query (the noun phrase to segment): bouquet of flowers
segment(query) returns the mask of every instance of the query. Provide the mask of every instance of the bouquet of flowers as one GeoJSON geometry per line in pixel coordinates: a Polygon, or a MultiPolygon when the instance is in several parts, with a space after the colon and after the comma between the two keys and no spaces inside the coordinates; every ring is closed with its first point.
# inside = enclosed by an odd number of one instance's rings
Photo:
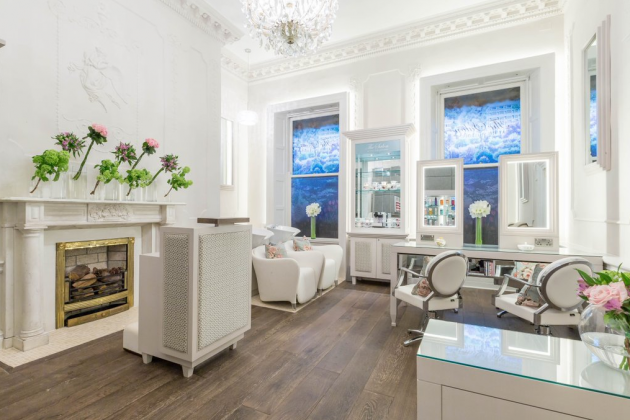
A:
{"type": "Polygon", "coordinates": [[[85,145],[85,141],[83,139],[79,139],[74,133],[70,132],[62,132],[52,138],[57,140],[57,145],[61,146],[62,150],[71,153],[73,157],[80,156],[85,145]]]}
{"type": "Polygon", "coordinates": [[[472,203],[469,207],[469,212],[472,218],[479,218],[488,216],[490,214],[491,208],[490,204],[484,200],[479,200],[472,203]]]}
{"type": "Polygon", "coordinates": [[[313,217],[317,217],[321,212],[321,208],[319,204],[320,203],[310,203],[306,208],[306,212],[307,216],[313,218],[313,217]]]}
{"type": "Polygon", "coordinates": [[[86,162],[90,152],[94,144],[100,145],[107,142],[108,131],[106,127],[102,125],[95,123],[88,127],[89,132],[83,139],[91,138],[90,144],[76,175],[72,179],[77,180],[80,178],[82,170],[86,162]]]}
{"type": "MultiPolygon", "coordinates": [[[[604,321],[607,325],[616,330],[621,331],[625,334],[624,346],[626,353],[630,354],[630,276],[619,269],[617,272],[608,270],[603,271],[591,276],[581,270],[577,270],[582,278],[578,282],[578,295],[591,305],[602,308],[606,311],[604,315],[604,321]]],[[[630,365],[628,357],[624,357],[618,369],[626,370],[630,370],[630,365]]]]}
{"type": "Polygon", "coordinates": [[[122,162],[129,163],[130,165],[138,159],[136,153],[135,147],[129,143],[120,142],[119,145],[115,147],[115,151],[112,152],[115,156],[117,162],[122,163],[122,162]]]}
{"type": "Polygon", "coordinates": [[[135,163],[132,167],[132,169],[135,169],[144,155],[150,155],[156,153],[157,149],[158,147],[159,149],[159,144],[155,139],[151,138],[146,138],[142,145],[142,154],[140,155],[135,163]]]}

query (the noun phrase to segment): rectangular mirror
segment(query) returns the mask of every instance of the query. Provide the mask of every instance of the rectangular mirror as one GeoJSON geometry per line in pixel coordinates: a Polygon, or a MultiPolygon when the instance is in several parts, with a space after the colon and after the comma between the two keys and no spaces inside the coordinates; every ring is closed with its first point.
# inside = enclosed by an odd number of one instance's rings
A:
{"type": "Polygon", "coordinates": [[[417,235],[418,241],[422,240],[434,242],[442,238],[448,246],[463,246],[463,166],[464,158],[458,159],[452,159],[429,161],[419,161],[417,168],[417,235]]]}
{"type": "Polygon", "coordinates": [[[442,167],[430,167],[424,168],[424,211],[423,224],[426,226],[455,226],[456,197],[455,196],[455,166],[446,166],[442,167]]]}
{"type": "Polygon", "coordinates": [[[499,221],[499,247],[503,249],[518,249],[533,250],[532,245],[535,249],[554,251],[559,248],[558,240],[559,236],[558,221],[558,152],[547,152],[545,153],[513,155],[504,155],[500,157],[499,174],[499,200],[500,204],[499,221]]]}
{"type": "Polygon", "coordinates": [[[597,162],[598,148],[598,120],[597,97],[597,36],[595,35],[586,46],[584,50],[584,74],[585,78],[584,82],[585,90],[584,101],[585,117],[586,126],[585,126],[587,142],[587,163],[597,162]]]}
{"type": "Polygon", "coordinates": [[[548,179],[547,172],[549,163],[548,159],[539,161],[519,162],[510,162],[507,166],[507,215],[508,228],[548,228],[549,216],[548,179]]]}

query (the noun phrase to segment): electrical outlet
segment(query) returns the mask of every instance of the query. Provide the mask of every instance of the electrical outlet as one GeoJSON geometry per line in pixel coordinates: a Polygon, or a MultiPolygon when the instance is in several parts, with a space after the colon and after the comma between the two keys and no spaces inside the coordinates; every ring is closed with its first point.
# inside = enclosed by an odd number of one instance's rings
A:
{"type": "Polygon", "coordinates": [[[543,238],[535,238],[535,244],[536,246],[547,247],[552,247],[553,245],[553,239],[543,238]]]}
{"type": "Polygon", "coordinates": [[[421,241],[429,241],[433,242],[434,240],[434,235],[426,235],[422,234],[421,237],[421,241]]]}

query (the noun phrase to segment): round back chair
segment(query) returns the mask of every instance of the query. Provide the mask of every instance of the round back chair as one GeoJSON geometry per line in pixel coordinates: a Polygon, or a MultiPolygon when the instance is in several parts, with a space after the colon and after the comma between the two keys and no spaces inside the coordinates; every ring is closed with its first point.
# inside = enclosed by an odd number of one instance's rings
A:
{"type": "Polygon", "coordinates": [[[578,257],[569,257],[554,262],[550,264],[541,271],[536,281],[540,288],[540,293],[545,301],[551,308],[563,311],[571,311],[581,306],[584,302],[578,295],[578,281],[581,277],[576,270],[579,269],[591,275],[593,271],[592,264],[585,259],[578,257]]]}
{"type": "Polygon", "coordinates": [[[426,270],[427,276],[427,280],[433,293],[439,297],[450,297],[457,293],[461,288],[466,278],[468,267],[468,261],[465,255],[458,251],[446,251],[435,256],[429,263],[426,270]]]}

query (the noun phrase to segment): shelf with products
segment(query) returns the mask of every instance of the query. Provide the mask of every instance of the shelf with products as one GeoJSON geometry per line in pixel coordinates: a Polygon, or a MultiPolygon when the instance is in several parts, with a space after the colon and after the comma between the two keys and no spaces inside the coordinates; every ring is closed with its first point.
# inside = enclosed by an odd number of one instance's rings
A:
{"type": "Polygon", "coordinates": [[[426,196],[424,202],[424,224],[427,226],[454,226],[456,217],[455,210],[456,197],[449,194],[450,195],[444,195],[426,196]]]}

